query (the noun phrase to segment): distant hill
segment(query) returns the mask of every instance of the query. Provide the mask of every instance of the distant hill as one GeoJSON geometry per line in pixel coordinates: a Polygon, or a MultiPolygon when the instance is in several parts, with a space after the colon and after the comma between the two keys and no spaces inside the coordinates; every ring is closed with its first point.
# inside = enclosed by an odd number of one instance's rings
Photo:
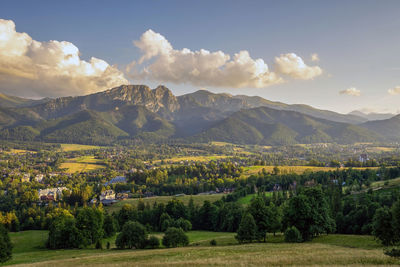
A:
{"type": "Polygon", "coordinates": [[[356,110],[349,113],[349,115],[354,115],[360,117],[362,117],[368,120],[368,121],[377,120],[383,120],[391,118],[397,115],[390,113],[366,113],[359,111],[356,110]]]}
{"type": "Polygon", "coordinates": [[[39,104],[47,102],[51,99],[49,98],[45,98],[37,100],[22,98],[14,96],[10,96],[5,94],[0,93],[0,107],[7,108],[27,107],[33,106],[39,104]]]}
{"type": "Polygon", "coordinates": [[[330,121],[309,116],[298,112],[277,110],[265,107],[251,109],[238,111],[222,121],[198,135],[195,137],[205,141],[220,141],[249,144],[277,145],[303,143],[312,143],[331,142],[342,143],[369,142],[381,139],[379,135],[373,132],[368,131],[358,126],[344,123],[330,121]]]}
{"type": "Polygon", "coordinates": [[[170,138],[185,138],[192,141],[224,141],[237,143],[278,145],[285,144],[330,142],[345,143],[368,141],[394,140],[398,135],[394,120],[386,123],[384,121],[366,122],[367,119],[355,114],[346,115],[324,110],[316,109],[306,105],[291,105],[270,101],[260,97],[224,94],[216,94],[203,90],[177,97],[166,87],[162,86],[152,89],[144,85],[123,85],[108,90],[90,95],[43,100],[32,105],[32,100],[22,100],[18,98],[2,97],[10,103],[8,107],[0,107],[0,138],[10,140],[39,140],[51,142],[70,142],[86,144],[110,144],[124,139],[137,138],[144,138],[149,141],[170,138]],[[382,127],[390,130],[385,132],[382,127]]]}
{"type": "Polygon", "coordinates": [[[389,119],[384,120],[370,121],[360,125],[360,126],[365,128],[378,134],[384,137],[389,141],[400,141],[400,114],[389,119]]]}

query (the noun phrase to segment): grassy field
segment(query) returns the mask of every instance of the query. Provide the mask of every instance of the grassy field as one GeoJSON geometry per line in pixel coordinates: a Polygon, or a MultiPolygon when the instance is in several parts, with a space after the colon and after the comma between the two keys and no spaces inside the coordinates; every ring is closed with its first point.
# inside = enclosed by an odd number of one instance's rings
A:
{"type": "Polygon", "coordinates": [[[192,195],[194,196],[186,195],[177,197],[171,196],[161,196],[145,198],[141,198],[127,199],[114,204],[110,206],[104,207],[111,213],[117,211],[121,209],[123,205],[128,204],[137,205],[140,200],[143,200],[144,204],[150,203],[148,204],[152,205],[156,202],[159,203],[163,203],[165,204],[171,200],[175,198],[181,201],[186,205],[189,203],[191,197],[192,197],[195,205],[202,205],[205,200],[210,200],[208,201],[214,202],[220,199],[225,195],[223,194],[215,194],[213,195],[192,195]]]}
{"type": "Polygon", "coordinates": [[[61,144],[61,150],[65,152],[74,151],[91,150],[95,149],[99,149],[102,147],[98,146],[87,145],[73,144],[61,144]]]}
{"type": "MultiPolygon", "coordinates": [[[[248,205],[251,201],[257,194],[250,194],[246,195],[246,196],[239,199],[238,200],[237,202],[240,204],[244,205],[248,205]]],[[[272,192],[265,192],[265,195],[269,197],[270,196],[272,196],[272,192]]]]}
{"type": "Polygon", "coordinates": [[[38,153],[35,151],[33,151],[21,149],[10,149],[10,151],[5,151],[5,153],[14,154],[19,154],[34,153],[38,153]]]}
{"type": "MultiPolygon", "coordinates": [[[[228,157],[229,156],[221,155],[212,155],[208,156],[181,156],[165,159],[163,160],[165,164],[171,164],[183,162],[187,161],[200,162],[204,162],[215,161],[219,159],[223,159],[228,157]]],[[[159,163],[162,161],[160,160],[156,160],[152,162],[155,163],[159,163]]]]}
{"type": "Polygon", "coordinates": [[[234,233],[222,233],[199,231],[188,232],[190,247],[181,248],[148,250],[97,250],[92,248],[76,250],[46,250],[44,246],[47,235],[47,231],[26,231],[18,233],[11,233],[11,239],[14,244],[13,257],[7,264],[23,264],[31,266],[91,266],[95,265],[104,266],[189,266],[198,265],[207,266],[211,265],[216,266],[264,266],[268,265],[281,266],[295,265],[299,266],[314,265],[356,265],[389,265],[398,266],[400,261],[383,254],[383,248],[371,236],[337,235],[321,236],[308,243],[298,243],[294,244],[284,243],[282,235],[273,236],[269,235],[266,243],[257,243],[238,245],[234,237],[234,233]],[[217,246],[210,246],[209,242],[214,238],[217,242],[217,246]]]}
{"type": "Polygon", "coordinates": [[[67,162],[62,163],[60,167],[62,169],[66,169],[66,172],[69,173],[82,172],[86,171],[86,172],[102,168],[104,168],[104,165],[102,165],[103,161],[99,159],[97,159],[93,156],[85,156],[77,158],[69,159],[68,158],[67,162]]]}

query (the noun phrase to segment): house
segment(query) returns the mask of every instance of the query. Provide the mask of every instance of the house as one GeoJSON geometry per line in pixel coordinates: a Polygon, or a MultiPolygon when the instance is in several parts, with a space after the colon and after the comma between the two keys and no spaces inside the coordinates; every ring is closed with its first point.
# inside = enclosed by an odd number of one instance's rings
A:
{"type": "Polygon", "coordinates": [[[51,200],[57,201],[56,200],[61,198],[64,190],[69,190],[65,187],[58,187],[56,188],[51,188],[43,189],[39,189],[38,194],[39,197],[42,201],[51,200]]]}
{"type": "Polygon", "coordinates": [[[106,186],[113,184],[122,183],[127,183],[126,178],[125,176],[118,176],[112,179],[108,182],[105,183],[105,187],[106,186]]]}
{"type": "Polygon", "coordinates": [[[44,177],[44,175],[43,174],[39,174],[34,177],[35,181],[39,182],[40,183],[41,183],[44,177]]]}
{"type": "Polygon", "coordinates": [[[368,155],[364,153],[365,154],[361,154],[359,157],[359,161],[362,163],[366,163],[369,159],[368,155]]]}
{"type": "Polygon", "coordinates": [[[100,196],[100,201],[107,200],[115,200],[116,196],[114,191],[112,190],[107,190],[103,192],[102,192],[100,196]]]}
{"type": "Polygon", "coordinates": [[[30,180],[30,174],[28,173],[24,173],[21,179],[21,182],[29,182],[30,180]]]}

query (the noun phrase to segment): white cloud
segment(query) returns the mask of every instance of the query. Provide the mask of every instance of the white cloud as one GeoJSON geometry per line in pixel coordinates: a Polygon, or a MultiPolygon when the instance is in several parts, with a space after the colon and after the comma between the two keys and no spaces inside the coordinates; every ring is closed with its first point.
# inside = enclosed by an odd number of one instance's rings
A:
{"type": "MultiPolygon", "coordinates": [[[[188,83],[197,86],[223,87],[244,88],[242,87],[258,88],[262,88],[285,81],[277,72],[269,70],[268,66],[263,59],[253,59],[247,50],[241,51],[231,56],[221,51],[212,52],[202,49],[195,51],[185,48],[181,50],[174,49],[168,40],[162,35],[151,30],[147,30],[138,41],[134,41],[134,45],[138,47],[143,54],[138,62],[132,62],[126,69],[132,79],[146,79],[164,82],[170,82],[178,84],[183,83],[188,83]]],[[[321,74],[322,70],[318,67],[310,67],[304,64],[303,60],[295,54],[281,55],[295,59],[287,64],[278,60],[277,64],[280,72],[290,77],[304,79],[311,79],[321,74]]]]}
{"type": "Polygon", "coordinates": [[[289,53],[287,54],[283,54],[275,58],[275,64],[277,72],[283,74],[288,75],[293,78],[307,80],[311,79],[322,74],[322,69],[317,66],[307,66],[304,62],[302,58],[293,53],[289,53]]]}
{"type": "Polygon", "coordinates": [[[388,92],[390,95],[396,95],[400,94],[400,86],[396,86],[396,87],[389,89],[388,92]]]}
{"type": "Polygon", "coordinates": [[[0,19],[0,90],[5,93],[16,95],[31,96],[49,96],[80,95],[99,91],[128,82],[120,71],[103,60],[93,57],[88,61],[80,59],[79,49],[73,44],[69,42],[52,40],[47,42],[41,42],[33,40],[28,34],[16,32],[14,21],[0,19]]]}
{"type": "Polygon", "coordinates": [[[320,60],[318,54],[317,53],[313,53],[312,55],[311,53],[311,61],[316,62],[318,62],[320,60]]]}
{"type": "Polygon", "coordinates": [[[349,88],[345,90],[340,91],[339,93],[343,95],[357,96],[361,96],[361,91],[353,87],[349,88]]]}

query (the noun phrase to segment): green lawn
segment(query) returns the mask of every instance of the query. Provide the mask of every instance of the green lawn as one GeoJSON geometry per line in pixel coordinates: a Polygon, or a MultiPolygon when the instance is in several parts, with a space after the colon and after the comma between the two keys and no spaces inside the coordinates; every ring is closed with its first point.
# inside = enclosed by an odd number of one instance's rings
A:
{"type": "Polygon", "coordinates": [[[145,204],[150,203],[148,204],[152,205],[156,202],[159,203],[163,203],[165,204],[171,200],[175,198],[181,201],[186,205],[189,203],[191,197],[192,197],[195,205],[202,205],[205,200],[210,200],[208,201],[214,202],[222,198],[226,194],[215,194],[211,195],[192,195],[194,196],[186,195],[177,197],[173,196],[161,196],[145,198],[141,198],[127,199],[114,204],[110,206],[105,207],[106,210],[111,213],[115,211],[119,211],[122,207],[122,206],[126,204],[137,205],[140,200],[142,200],[145,204]]]}
{"type": "MultiPolygon", "coordinates": [[[[237,201],[239,204],[246,205],[250,204],[251,200],[258,195],[256,194],[249,194],[244,197],[238,199],[237,201]]],[[[265,192],[265,195],[269,197],[270,196],[272,196],[272,192],[265,192]]]]}
{"type": "MultiPolygon", "coordinates": [[[[85,265],[90,266],[95,265],[110,266],[189,266],[198,265],[207,266],[211,265],[218,266],[260,266],[273,265],[277,266],[300,265],[304,266],[315,265],[391,265],[396,266],[400,265],[400,261],[383,254],[383,248],[371,236],[337,235],[320,236],[311,242],[294,244],[284,243],[282,233],[276,236],[268,235],[267,243],[257,243],[238,245],[234,238],[235,233],[225,233],[198,231],[187,232],[191,243],[189,247],[182,248],[147,250],[118,250],[114,249],[108,250],[85,249],[63,250],[47,250],[43,247],[47,237],[47,231],[25,231],[23,232],[10,234],[14,247],[13,259],[6,264],[32,264],[32,266],[80,266],[85,265]],[[208,243],[214,238],[217,242],[217,246],[212,246],[208,243]]],[[[115,237],[109,240],[114,243],[115,237]]],[[[162,232],[154,235],[162,236],[162,232]]]]}

